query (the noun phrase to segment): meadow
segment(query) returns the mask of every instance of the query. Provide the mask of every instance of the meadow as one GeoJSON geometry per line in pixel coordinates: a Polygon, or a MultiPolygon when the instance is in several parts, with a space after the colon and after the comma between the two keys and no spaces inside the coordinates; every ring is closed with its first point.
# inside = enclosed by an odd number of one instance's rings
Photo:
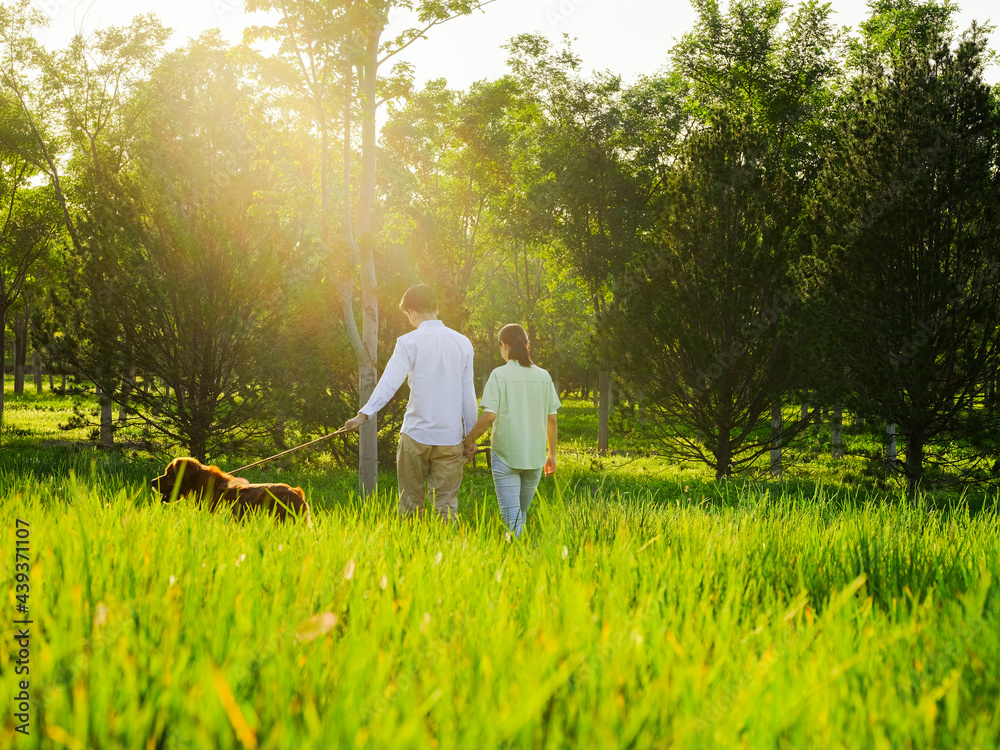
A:
{"type": "Polygon", "coordinates": [[[67,400],[45,395],[8,398],[0,463],[0,542],[4,588],[0,665],[0,747],[35,748],[555,748],[559,747],[704,748],[993,748],[1000,744],[1000,512],[996,497],[909,496],[900,487],[877,488],[843,478],[858,467],[836,467],[815,458],[796,480],[713,482],[702,469],[674,467],[654,456],[595,456],[587,447],[593,412],[584,402],[568,402],[557,478],[544,481],[521,540],[509,539],[501,528],[486,468],[467,468],[457,525],[400,522],[391,471],[381,475],[379,497],[363,501],[353,493],[354,475],[311,454],[247,474],[250,479],[300,483],[314,508],[314,528],[259,519],[241,524],[188,506],[155,503],[146,484],[165,463],[159,455],[39,446],[42,439],[58,438],[67,400]],[[14,640],[19,602],[31,618],[26,677],[15,675],[22,646],[14,640]],[[28,546],[27,598],[17,600],[17,542],[28,546]],[[16,731],[20,679],[29,681],[28,735],[16,731]]]}

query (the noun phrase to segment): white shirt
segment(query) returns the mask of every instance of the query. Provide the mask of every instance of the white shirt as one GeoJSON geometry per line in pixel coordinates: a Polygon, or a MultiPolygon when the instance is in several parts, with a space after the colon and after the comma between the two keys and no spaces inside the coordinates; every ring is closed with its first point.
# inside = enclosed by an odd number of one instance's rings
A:
{"type": "Polygon", "coordinates": [[[410,392],[401,431],[417,442],[427,445],[452,446],[461,443],[477,422],[478,410],[473,381],[473,346],[467,337],[447,327],[438,319],[420,322],[417,329],[398,338],[392,355],[370,398],[360,411],[369,417],[381,409],[394,395],[404,380],[408,381],[410,392]]]}

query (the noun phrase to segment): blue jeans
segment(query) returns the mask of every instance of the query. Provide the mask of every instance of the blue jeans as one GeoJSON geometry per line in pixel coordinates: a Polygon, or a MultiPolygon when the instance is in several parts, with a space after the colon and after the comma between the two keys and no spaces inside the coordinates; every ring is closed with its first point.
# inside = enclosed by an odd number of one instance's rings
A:
{"type": "Polygon", "coordinates": [[[542,468],[521,470],[510,468],[494,454],[492,458],[492,471],[499,507],[504,523],[516,536],[520,535],[528,509],[532,501],[541,478],[542,468]]]}

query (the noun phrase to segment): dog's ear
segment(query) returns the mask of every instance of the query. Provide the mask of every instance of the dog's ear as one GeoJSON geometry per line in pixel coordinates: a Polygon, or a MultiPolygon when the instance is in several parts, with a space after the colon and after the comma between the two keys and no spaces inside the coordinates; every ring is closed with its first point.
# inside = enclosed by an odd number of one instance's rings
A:
{"type": "Polygon", "coordinates": [[[178,496],[186,494],[193,489],[199,473],[198,468],[198,462],[190,458],[177,458],[173,463],[175,466],[175,482],[180,488],[178,496]]]}

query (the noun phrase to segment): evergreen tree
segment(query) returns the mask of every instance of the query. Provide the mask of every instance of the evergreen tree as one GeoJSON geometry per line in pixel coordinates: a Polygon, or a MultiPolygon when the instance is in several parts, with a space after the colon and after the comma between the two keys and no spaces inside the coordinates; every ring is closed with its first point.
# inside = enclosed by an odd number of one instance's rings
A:
{"type": "Polygon", "coordinates": [[[803,261],[799,271],[835,360],[843,365],[849,404],[863,415],[897,425],[906,442],[906,472],[912,485],[921,480],[929,440],[952,432],[974,437],[983,432],[981,402],[1000,365],[1000,120],[996,96],[982,78],[987,37],[975,26],[955,42],[950,38],[949,6],[895,1],[880,3],[864,29],[863,45],[855,52],[859,71],[844,104],[836,142],[815,188],[810,214],[813,255],[803,261]]]}

